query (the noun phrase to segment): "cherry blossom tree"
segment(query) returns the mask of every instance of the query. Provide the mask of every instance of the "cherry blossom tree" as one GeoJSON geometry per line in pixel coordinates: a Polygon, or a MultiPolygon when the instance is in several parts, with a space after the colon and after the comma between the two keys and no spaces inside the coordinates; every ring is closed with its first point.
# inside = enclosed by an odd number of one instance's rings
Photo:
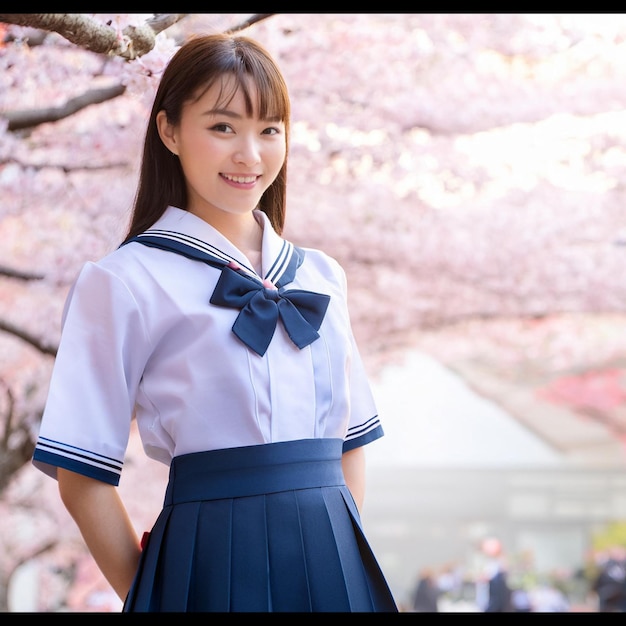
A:
{"type": "MultiPolygon", "coordinates": [[[[54,569],[72,573],[84,548],[71,524],[58,522],[66,516],[47,484],[23,469],[29,464],[45,396],[45,388],[58,341],[61,306],[78,263],[104,253],[118,237],[131,196],[141,131],[160,72],[179,45],[180,32],[174,29],[185,15],[128,15],[0,14],[4,42],[0,59],[4,83],[0,121],[0,184],[6,201],[0,209],[0,228],[4,242],[0,272],[0,329],[2,333],[0,371],[0,423],[2,427],[0,466],[0,488],[3,526],[9,529],[28,527],[17,543],[12,532],[7,532],[0,575],[0,611],[7,610],[10,581],[22,565],[38,555],[54,551],[54,569]],[[72,541],[55,531],[59,527],[67,529],[72,541]],[[76,238],[78,223],[85,237],[76,238]],[[117,212],[108,205],[118,203],[117,212]]],[[[245,28],[266,15],[234,16],[230,21],[233,30],[245,28]]],[[[42,609],[58,608],[55,593],[49,590],[43,597],[42,609]]],[[[136,510],[138,523],[147,525],[144,506],[136,510]]]]}
{"type": "Polygon", "coordinates": [[[557,406],[585,420],[605,425],[611,436],[621,440],[626,432],[626,284],[622,279],[626,255],[623,181],[626,168],[626,15],[427,14],[128,14],[0,14],[0,323],[0,395],[2,527],[12,528],[27,516],[37,533],[7,548],[0,574],[0,611],[12,573],[32,556],[44,552],[71,573],[81,549],[60,555],[52,528],[62,515],[48,481],[34,476],[29,464],[60,331],[60,317],[67,290],[83,262],[101,257],[117,245],[126,225],[134,193],[141,142],[151,100],[162,69],[182,41],[194,33],[240,30],[260,40],[276,56],[286,76],[294,104],[286,236],[299,245],[322,247],[346,267],[354,330],[372,376],[412,347],[428,351],[518,418],[530,420],[533,414],[512,401],[521,395],[535,407],[557,406]],[[32,507],[35,498],[47,505],[32,507]]]}
{"type": "MultiPolygon", "coordinates": [[[[41,367],[42,356],[48,365],[56,350],[60,304],[78,264],[109,249],[121,232],[124,216],[109,207],[115,204],[122,210],[128,209],[141,132],[139,128],[145,124],[146,110],[163,68],[179,44],[165,32],[180,22],[184,15],[162,15],[0,14],[0,21],[4,21],[5,41],[1,60],[4,82],[1,123],[0,176],[5,202],[0,210],[1,228],[8,244],[4,246],[0,275],[8,280],[0,295],[10,310],[0,315],[0,329],[11,339],[3,365],[10,366],[6,376],[0,370],[0,382],[4,382],[5,453],[0,475],[0,493],[12,475],[32,454],[32,430],[41,407],[40,396],[22,407],[26,397],[32,397],[42,380],[39,370],[32,379],[27,376],[28,367],[16,367],[12,350],[41,367]],[[35,307],[25,302],[37,291],[44,302],[35,307]],[[28,377],[26,382],[11,379],[11,372],[28,377]],[[83,231],[78,240],[72,239],[78,234],[76,227],[83,231]],[[33,387],[28,393],[20,384],[33,387]]],[[[260,15],[241,20],[233,29],[241,29],[267,16],[260,15]]]]}

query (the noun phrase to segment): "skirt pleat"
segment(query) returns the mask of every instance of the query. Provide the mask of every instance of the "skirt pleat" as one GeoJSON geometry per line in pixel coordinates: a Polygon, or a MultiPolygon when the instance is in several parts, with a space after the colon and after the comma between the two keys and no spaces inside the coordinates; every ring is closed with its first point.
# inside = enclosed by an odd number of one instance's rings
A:
{"type": "Polygon", "coordinates": [[[145,545],[134,582],[124,605],[124,612],[158,611],[163,612],[347,612],[398,611],[395,602],[362,530],[358,511],[344,480],[341,465],[342,440],[320,440],[312,439],[184,455],[173,460],[164,506],[145,545]]]}
{"type": "Polygon", "coordinates": [[[271,577],[270,581],[272,610],[276,612],[302,611],[311,612],[312,608],[304,542],[297,496],[296,492],[284,492],[265,496],[268,502],[267,519],[271,577]]]}
{"type": "Polygon", "coordinates": [[[196,502],[190,502],[174,507],[169,517],[167,534],[163,538],[159,559],[159,577],[163,582],[160,596],[161,610],[175,612],[188,611],[188,599],[193,592],[194,582],[192,576],[196,551],[196,533],[200,503],[196,502]],[[179,537],[184,537],[186,541],[180,541],[179,537]]]}
{"type": "Polygon", "coordinates": [[[233,510],[233,537],[239,537],[243,539],[232,542],[231,601],[231,610],[244,611],[266,612],[271,610],[269,575],[269,563],[266,518],[265,500],[264,496],[255,496],[235,499],[233,510]]]}
{"type": "Polygon", "coordinates": [[[197,546],[199,555],[210,555],[210,558],[195,558],[196,567],[194,580],[203,588],[202,593],[191,596],[189,610],[203,612],[211,611],[224,612],[230,611],[231,584],[232,572],[232,533],[233,499],[223,499],[202,503],[198,531],[197,546]],[[216,562],[220,564],[221,568],[215,567],[216,562]]]}
{"type": "Polygon", "coordinates": [[[122,610],[127,611],[141,610],[150,612],[158,610],[156,604],[153,600],[153,591],[162,585],[157,573],[160,551],[152,548],[151,544],[158,544],[158,538],[164,536],[171,508],[162,511],[155,523],[144,546],[140,559],[137,572],[122,610]],[[151,584],[146,584],[146,581],[151,581],[151,584]]]}
{"type": "Polygon", "coordinates": [[[343,537],[337,536],[333,524],[333,510],[327,510],[322,488],[318,490],[309,490],[297,493],[302,517],[302,528],[304,538],[312,606],[311,611],[329,611],[346,612],[351,610],[350,601],[345,579],[346,569],[350,569],[350,564],[342,563],[339,542],[343,541],[343,537]]]}

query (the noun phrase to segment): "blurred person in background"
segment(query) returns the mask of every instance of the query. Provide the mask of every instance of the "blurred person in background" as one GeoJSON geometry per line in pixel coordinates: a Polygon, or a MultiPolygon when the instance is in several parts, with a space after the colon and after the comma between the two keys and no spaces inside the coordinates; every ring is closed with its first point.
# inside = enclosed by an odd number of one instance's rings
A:
{"type": "Polygon", "coordinates": [[[423,567],[420,571],[411,599],[411,610],[414,612],[425,612],[434,613],[439,611],[438,603],[440,592],[433,570],[429,567],[423,567]]]}
{"type": "Polygon", "coordinates": [[[592,584],[592,589],[596,593],[598,600],[598,608],[599,612],[623,612],[625,607],[626,599],[626,550],[620,546],[612,546],[600,557],[599,570],[592,584]]]}
{"type": "Polygon", "coordinates": [[[495,537],[487,537],[481,543],[480,550],[485,559],[484,565],[476,583],[476,601],[480,610],[484,612],[513,612],[512,593],[508,580],[508,571],[501,541],[495,537]]]}

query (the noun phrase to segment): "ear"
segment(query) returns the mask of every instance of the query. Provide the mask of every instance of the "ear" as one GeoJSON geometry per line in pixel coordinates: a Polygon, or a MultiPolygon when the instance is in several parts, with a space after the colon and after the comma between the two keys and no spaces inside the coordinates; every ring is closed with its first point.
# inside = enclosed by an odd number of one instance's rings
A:
{"type": "Polygon", "coordinates": [[[161,110],[157,113],[156,120],[157,129],[162,142],[168,150],[174,154],[178,153],[175,130],[175,128],[168,120],[165,110],[161,110]]]}

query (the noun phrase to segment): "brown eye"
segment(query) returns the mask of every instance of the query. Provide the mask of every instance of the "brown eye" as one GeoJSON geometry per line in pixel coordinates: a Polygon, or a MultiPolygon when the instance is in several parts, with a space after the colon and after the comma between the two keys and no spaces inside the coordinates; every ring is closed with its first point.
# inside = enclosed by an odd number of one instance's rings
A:
{"type": "Polygon", "coordinates": [[[233,132],[231,127],[226,124],[216,124],[210,128],[210,129],[218,132],[222,132],[226,133],[233,132]]]}

